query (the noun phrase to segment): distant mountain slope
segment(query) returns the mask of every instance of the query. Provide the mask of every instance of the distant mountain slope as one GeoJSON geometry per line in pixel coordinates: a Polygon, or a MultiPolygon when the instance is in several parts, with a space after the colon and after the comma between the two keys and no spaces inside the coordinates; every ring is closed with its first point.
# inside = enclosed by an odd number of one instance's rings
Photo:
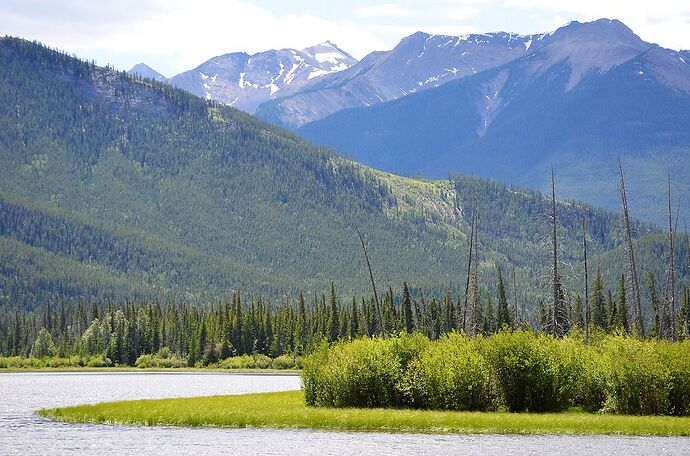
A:
{"type": "Polygon", "coordinates": [[[147,65],[143,63],[139,63],[132,67],[128,72],[130,74],[135,74],[140,76],[144,78],[148,78],[160,82],[166,82],[167,78],[153,69],[147,65]]]}
{"type": "MultiPolygon", "coordinates": [[[[12,38],[0,40],[0,247],[0,305],[32,307],[48,300],[142,297],[159,298],[173,297],[194,302],[210,302],[238,289],[274,298],[297,290],[320,292],[332,281],[346,294],[368,292],[368,283],[354,226],[359,226],[367,237],[376,277],[381,286],[398,286],[403,279],[430,290],[457,289],[466,259],[469,206],[480,197],[483,275],[488,281],[495,271],[493,263],[517,265],[522,295],[534,298],[538,264],[545,263],[542,246],[544,200],[537,194],[463,176],[450,181],[421,181],[378,172],[343,159],[296,136],[236,110],[207,101],[171,87],[91,65],[32,43],[12,38]]],[[[579,261],[579,227],[582,217],[588,220],[593,259],[613,276],[621,271],[618,262],[599,263],[598,255],[618,252],[619,224],[617,216],[579,204],[562,203],[559,231],[566,262],[579,261]]],[[[641,268],[664,269],[657,255],[664,237],[638,224],[636,229],[650,246],[640,254],[641,268]]]]}
{"type": "Polygon", "coordinates": [[[444,177],[450,172],[469,172],[507,182],[545,188],[550,164],[554,163],[565,197],[585,200],[611,209],[618,208],[615,179],[616,157],[621,156],[630,176],[637,215],[649,221],[662,222],[665,176],[670,170],[685,208],[690,202],[690,181],[686,178],[690,167],[690,64],[681,54],[643,41],[619,21],[600,20],[587,24],[573,23],[560,29],[525,56],[501,66],[396,101],[365,109],[346,110],[305,126],[297,131],[313,141],[331,146],[365,164],[402,174],[419,173],[428,177],[444,177]]]}
{"type": "Polygon", "coordinates": [[[457,36],[435,35],[418,32],[405,38],[392,50],[370,54],[346,70],[307,84],[293,94],[282,94],[274,100],[261,106],[257,113],[261,117],[280,125],[298,127],[347,108],[369,106],[396,99],[501,65],[524,55],[528,50],[540,47],[548,34],[522,36],[505,32],[457,36]]]}
{"type": "Polygon", "coordinates": [[[302,50],[290,49],[272,50],[251,55],[244,53],[233,53],[215,57],[195,68],[170,78],[169,83],[199,96],[238,108],[252,114],[261,103],[282,96],[286,96],[296,91],[309,82],[346,69],[358,61],[329,41],[328,41],[302,50]]]}

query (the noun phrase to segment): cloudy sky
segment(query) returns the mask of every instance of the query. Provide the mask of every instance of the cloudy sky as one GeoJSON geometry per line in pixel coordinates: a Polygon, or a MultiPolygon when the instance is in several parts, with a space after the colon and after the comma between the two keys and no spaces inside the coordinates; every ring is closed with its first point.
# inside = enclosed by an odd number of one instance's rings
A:
{"type": "Polygon", "coordinates": [[[397,1],[377,0],[326,1],[322,0],[196,0],[124,0],[108,2],[89,0],[0,0],[0,34],[33,39],[102,64],[110,63],[121,69],[127,69],[139,62],[145,62],[168,77],[191,68],[213,56],[236,51],[256,52],[268,49],[286,47],[302,48],[329,39],[359,59],[371,51],[392,48],[401,38],[418,30],[434,33],[456,35],[476,32],[507,31],[526,34],[550,31],[572,20],[586,21],[604,17],[620,19],[645,40],[673,49],[690,49],[690,1],[686,0],[582,0],[572,1],[550,0],[416,0],[397,1]]]}

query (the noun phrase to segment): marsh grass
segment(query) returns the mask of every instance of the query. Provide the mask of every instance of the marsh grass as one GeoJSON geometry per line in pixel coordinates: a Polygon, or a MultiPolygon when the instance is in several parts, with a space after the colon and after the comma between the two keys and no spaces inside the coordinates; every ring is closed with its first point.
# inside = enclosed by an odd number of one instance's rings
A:
{"type": "Polygon", "coordinates": [[[286,428],[349,431],[449,434],[600,434],[666,436],[690,436],[690,417],[646,416],[633,416],[593,414],[576,411],[543,414],[495,412],[464,412],[394,409],[331,408],[306,406],[303,391],[175,399],[126,401],[41,410],[38,415],[63,421],[113,424],[227,427],[286,428]]]}

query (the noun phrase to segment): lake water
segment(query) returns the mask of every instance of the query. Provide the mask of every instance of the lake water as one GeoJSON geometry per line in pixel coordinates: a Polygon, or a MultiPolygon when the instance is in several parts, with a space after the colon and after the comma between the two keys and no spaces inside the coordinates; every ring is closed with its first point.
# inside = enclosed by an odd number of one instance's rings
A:
{"type": "Polygon", "coordinates": [[[294,376],[169,373],[0,373],[0,455],[193,455],[336,455],[340,456],[357,455],[507,455],[541,454],[558,455],[690,455],[690,438],[582,437],[556,436],[448,436],[323,432],[292,430],[227,429],[194,429],[167,427],[144,427],[58,423],[32,414],[40,408],[129,399],[196,396],[289,390],[299,388],[299,378],[294,376]]]}

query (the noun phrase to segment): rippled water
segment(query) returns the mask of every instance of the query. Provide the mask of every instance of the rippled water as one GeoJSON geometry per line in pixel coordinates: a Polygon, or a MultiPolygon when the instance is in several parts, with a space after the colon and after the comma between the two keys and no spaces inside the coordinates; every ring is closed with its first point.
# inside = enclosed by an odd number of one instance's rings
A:
{"type": "Polygon", "coordinates": [[[140,427],[57,423],[34,415],[33,411],[40,408],[125,399],[176,397],[288,390],[299,388],[299,378],[294,376],[167,373],[22,373],[18,374],[0,374],[0,455],[190,455],[271,455],[275,454],[336,455],[444,455],[448,454],[495,455],[551,454],[556,455],[690,455],[690,438],[571,437],[563,436],[443,436],[240,429],[195,429],[164,427],[140,427]]]}

